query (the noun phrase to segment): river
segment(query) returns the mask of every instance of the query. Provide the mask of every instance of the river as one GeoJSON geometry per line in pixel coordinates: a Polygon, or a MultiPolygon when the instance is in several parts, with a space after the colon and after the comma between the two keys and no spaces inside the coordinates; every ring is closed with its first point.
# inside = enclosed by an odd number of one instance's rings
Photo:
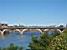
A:
{"type": "Polygon", "coordinates": [[[32,39],[32,35],[36,36],[34,37],[39,37],[40,36],[40,32],[24,32],[22,36],[19,32],[12,32],[4,36],[0,36],[0,47],[4,47],[9,46],[9,44],[13,43],[19,46],[21,46],[25,49],[23,50],[28,49],[30,48],[28,47],[29,45],[30,42],[31,44],[32,39]]]}

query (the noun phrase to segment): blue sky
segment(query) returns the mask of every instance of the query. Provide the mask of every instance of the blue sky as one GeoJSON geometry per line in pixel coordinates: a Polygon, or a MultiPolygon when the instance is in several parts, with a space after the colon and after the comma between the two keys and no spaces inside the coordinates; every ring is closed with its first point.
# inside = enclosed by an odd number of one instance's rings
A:
{"type": "Polygon", "coordinates": [[[59,23],[66,24],[67,22],[67,1],[65,0],[0,0],[0,22],[8,22],[10,24],[15,24],[13,23],[22,24],[47,24],[45,25],[50,24],[61,24],[59,23]]]}

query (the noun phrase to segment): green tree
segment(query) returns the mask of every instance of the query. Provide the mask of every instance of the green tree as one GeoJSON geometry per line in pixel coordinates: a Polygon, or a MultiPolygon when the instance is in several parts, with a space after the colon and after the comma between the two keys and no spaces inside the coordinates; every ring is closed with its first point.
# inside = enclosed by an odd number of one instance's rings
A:
{"type": "Polygon", "coordinates": [[[65,38],[64,40],[64,36],[65,35],[61,34],[57,36],[52,39],[49,45],[49,48],[52,50],[67,50],[67,42],[65,38]]]}
{"type": "Polygon", "coordinates": [[[52,36],[48,36],[47,33],[43,33],[40,37],[41,38],[32,37],[32,43],[30,43],[29,48],[30,46],[31,50],[67,50],[67,39],[65,38],[66,36],[65,37],[66,34],[67,32],[65,30],[66,33],[61,33],[60,33],[55,36],[56,35],[52,36]]]}
{"type": "Polygon", "coordinates": [[[48,37],[48,34],[44,33],[41,33],[43,34],[39,37],[41,38],[32,37],[32,43],[30,43],[29,48],[30,46],[31,50],[48,50],[48,48],[51,38],[48,37]]]}

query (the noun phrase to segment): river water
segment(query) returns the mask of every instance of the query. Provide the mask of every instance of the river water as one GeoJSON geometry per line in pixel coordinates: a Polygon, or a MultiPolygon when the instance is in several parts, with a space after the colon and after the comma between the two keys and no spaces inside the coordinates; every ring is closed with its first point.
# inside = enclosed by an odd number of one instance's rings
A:
{"type": "Polygon", "coordinates": [[[4,36],[0,36],[0,47],[4,47],[9,46],[10,43],[13,43],[19,46],[21,46],[25,49],[23,50],[28,49],[30,48],[28,47],[30,42],[32,41],[32,35],[36,36],[34,37],[39,37],[41,33],[39,32],[24,32],[22,36],[19,32],[12,32],[4,36]]]}

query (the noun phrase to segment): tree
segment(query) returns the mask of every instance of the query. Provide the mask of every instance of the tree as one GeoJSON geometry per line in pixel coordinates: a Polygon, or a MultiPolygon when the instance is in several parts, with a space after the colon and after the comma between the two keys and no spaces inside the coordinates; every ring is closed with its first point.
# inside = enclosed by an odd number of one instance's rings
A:
{"type": "Polygon", "coordinates": [[[65,38],[64,40],[64,36],[65,35],[61,34],[57,36],[52,39],[49,46],[51,50],[67,50],[67,42],[65,38]]]}
{"type": "Polygon", "coordinates": [[[31,50],[48,50],[49,48],[48,47],[50,43],[51,38],[48,37],[48,34],[44,33],[39,37],[41,38],[32,37],[32,43],[30,43],[29,48],[30,46],[31,50]]]}
{"type": "Polygon", "coordinates": [[[52,36],[49,36],[45,33],[44,33],[39,37],[41,38],[35,38],[37,37],[33,38],[35,37],[32,38],[32,43],[30,43],[29,48],[30,46],[31,50],[67,50],[67,39],[65,39],[65,33],[59,34],[55,36],[56,35],[52,36]]]}

